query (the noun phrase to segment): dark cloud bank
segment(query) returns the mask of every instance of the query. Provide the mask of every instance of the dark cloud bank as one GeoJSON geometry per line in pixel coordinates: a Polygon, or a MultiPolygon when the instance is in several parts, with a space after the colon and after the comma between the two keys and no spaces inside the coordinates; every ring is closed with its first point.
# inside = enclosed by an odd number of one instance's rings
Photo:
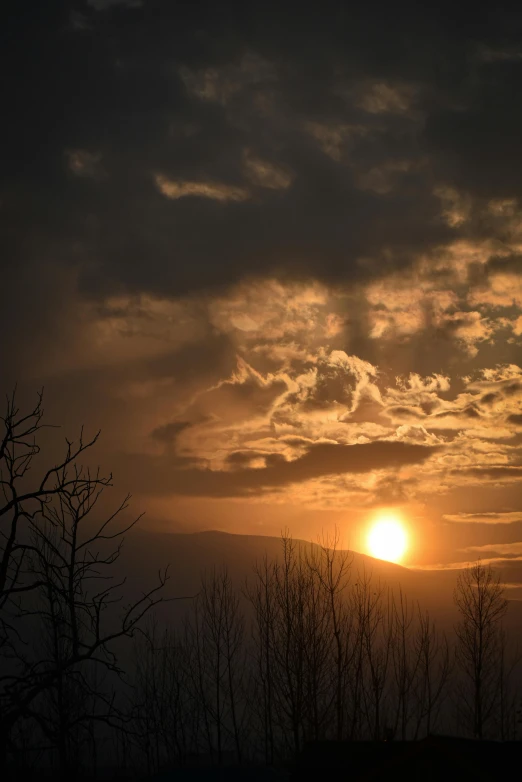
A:
{"type": "Polygon", "coordinates": [[[440,220],[440,203],[433,190],[438,183],[454,184],[478,198],[507,197],[520,194],[519,162],[522,115],[516,98],[522,74],[519,48],[520,18],[497,6],[469,14],[456,8],[333,4],[295,13],[276,4],[171,3],[153,0],[141,3],[25,3],[10,10],[4,29],[4,72],[2,143],[3,150],[2,203],[8,239],[3,259],[7,266],[52,260],[79,267],[82,290],[89,296],[123,290],[181,293],[236,281],[246,274],[276,272],[346,281],[406,264],[420,251],[430,251],[460,232],[440,220]],[[198,195],[169,200],[154,183],[158,174],[170,179],[247,189],[245,198],[225,202],[198,195]],[[293,174],[287,188],[265,187],[245,179],[244,150],[293,174]]]}

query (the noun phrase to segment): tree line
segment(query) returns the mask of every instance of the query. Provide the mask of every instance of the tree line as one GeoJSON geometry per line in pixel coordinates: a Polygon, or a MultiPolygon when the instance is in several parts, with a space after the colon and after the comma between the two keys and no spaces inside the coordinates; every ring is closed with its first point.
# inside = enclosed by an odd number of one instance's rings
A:
{"type": "Polygon", "coordinates": [[[503,588],[490,566],[479,563],[462,571],[456,579],[455,600],[459,618],[452,638],[439,631],[426,611],[400,590],[394,592],[364,572],[355,572],[350,554],[339,549],[336,537],[316,546],[299,544],[283,533],[280,559],[259,561],[245,584],[236,584],[224,567],[202,574],[199,592],[187,599],[184,620],[173,625],[168,620],[168,572],[160,572],[149,589],[123,604],[124,581],[114,578],[124,536],[138,520],[123,523],[128,499],[107,514],[101,499],[113,478],[81,466],[81,460],[98,439],[67,441],[63,457],[52,467],[45,466],[39,439],[43,426],[42,396],[28,413],[19,411],[15,396],[8,398],[0,444],[0,664],[0,769],[25,776],[29,768],[52,768],[68,780],[110,764],[149,773],[195,762],[276,764],[291,762],[309,740],[415,740],[442,729],[482,738],[518,738],[518,696],[515,684],[515,656],[502,626],[507,609],[503,588]]]}

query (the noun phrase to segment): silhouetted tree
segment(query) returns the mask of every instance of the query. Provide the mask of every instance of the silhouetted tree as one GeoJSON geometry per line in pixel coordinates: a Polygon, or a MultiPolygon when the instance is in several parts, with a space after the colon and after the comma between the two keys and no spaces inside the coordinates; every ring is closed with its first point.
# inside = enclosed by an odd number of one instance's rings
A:
{"type": "MultiPolygon", "coordinates": [[[[124,534],[137,522],[119,523],[128,506],[128,497],[112,512],[102,511],[101,497],[113,479],[78,463],[99,437],[66,442],[65,454],[54,466],[41,468],[40,435],[43,425],[42,397],[27,415],[19,412],[13,396],[8,401],[0,443],[0,740],[3,753],[39,748],[56,758],[62,777],[71,780],[90,751],[92,770],[96,765],[100,732],[112,731],[121,762],[144,761],[149,773],[188,762],[192,754],[204,755],[220,765],[230,750],[239,762],[263,755],[270,764],[296,755],[308,739],[382,739],[390,732],[408,740],[432,732],[446,696],[451,667],[448,643],[429,618],[400,591],[396,594],[364,572],[353,575],[351,554],[338,550],[338,536],[323,540],[319,547],[302,546],[284,532],[280,557],[257,564],[244,592],[252,607],[250,635],[246,633],[246,614],[226,569],[203,574],[199,592],[180,628],[160,627],[156,616],[144,630],[141,622],[161,600],[167,573],[160,573],[157,586],[126,606],[119,602],[125,578],[114,579],[124,534]],[[117,643],[136,635],[130,706],[126,713],[116,692],[117,679],[128,680],[117,643]]],[[[479,739],[495,729],[501,738],[514,737],[516,694],[513,690],[507,640],[501,626],[507,605],[498,577],[480,562],[459,575],[454,598],[461,617],[456,627],[456,658],[464,680],[456,689],[462,713],[479,739]]]]}
{"type": "Polygon", "coordinates": [[[464,685],[459,688],[459,707],[470,726],[475,737],[479,739],[484,738],[485,732],[496,705],[498,694],[498,679],[501,668],[502,648],[502,621],[507,609],[507,603],[499,577],[495,576],[490,565],[486,566],[479,562],[466,568],[458,577],[454,597],[460,615],[460,619],[455,629],[457,639],[456,648],[456,657],[461,671],[464,677],[464,685]]]}
{"type": "Polygon", "coordinates": [[[402,741],[408,739],[408,728],[413,715],[413,690],[421,661],[421,649],[414,643],[416,614],[414,608],[400,589],[398,595],[394,595],[390,606],[392,627],[391,638],[391,646],[396,703],[396,714],[395,723],[393,728],[394,734],[398,732],[402,741]]]}
{"type": "Polygon", "coordinates": [[[99,708],[103,696],[91,687],[93,666],[119,676],[123,674],[115,652],[115,641],[132,635],[145,615],[163,598],[160,593],[168,574],[160,572],[157,586],[141,595],[137,600],[118,609],[124,579],[118,582],[113,579],[114,566],[120,555],[124,535],[139,519],[123,524],[118,521],[128,505],[128,497],[111,513],[102,517],[96,508],[104,490],[112,485],[112,477],[82,466],[78,460],[98,441],[98,435],[86,440],[82,431],[77,442],[66,440],[65,454],[57,463],[41,468],[40,435],[44,425],[41,393],[35,406],[26,413],[19,412],[14,393],[7,401],[0,437],[0,484],[2,498],[0,508],[0,712],[1,763],[6,761],[6,750],[16,724],[21,720],[34,720],[49,737],[51,731],[42,711],[44,699],[53,701],[62,768],[68,765],[68,742],[78,724],[100,720],[110,721],[110,697],[100,711],[92,707],[95,700],[99,708]],[[70,705],[80,699],[91,706],[70,712],[70,705]]]}
{"type": "Polygon", "coordinates": [[[196,754],[200,748],[198,744],[199,732],[199,704],[193,696],[190,677],[190,671],[193,664],[190,645],[182,633],[177,633],[171,628],[160,630],[157,621],[153,620],[136,638],[131,712],[133,729],[129,732],[134,744],[145,757],[147,773],[152,774],[172,765],[185,765],[189,754],[196,754]]]}
{"type": "Polygon", "coordinates": [[[273,615],[273,663],[274,688],[277,720],[283,736],[288,743],[285,749],[295,753],[299,753],[304,737],[304,720],[306,705],[305,675],[306,657],[305,644],[307,640],[305,629],[306,595],[308,584],[308,576],[303,559],[300,555],[297,544],[286,534],[282,539],[282,562],[275,565],[273,582],[275,611],[273,615]]]}
{"type": "Polygon", "coordinates": [[[357,617],[361,648],[360,667],[358,674],[361,678],[361,697],[360,701],[369,734],[373,740],[382,740],[389,726],[386,722],[387,694],[390,682],[389,676],[390,672],[391,646],[393,629],[390,591],[384,586],[373,583],[371,578],[364,574],[358,578],[353,597],[357,617]]]}
{"type": "Polygon", "coordinates": [[[498,697],[497,724],[498,728],[497,733],[501,740],[513,740],[518,739],[520,731],[520,720],[517,708],[520,702],[520,682],[515,678],[515,673],[520,662],[520,653],[518,647],[510,648],[506,631],[502,629],[500,635],[499,662],[497,689],[498,697]]]}
{"type": "Polygon", "coordinates": [[[194,602],[194,609],[187,623],[187,634],[191,662],[190,671],[194,698],[200,708],[200,729],[205,737],[206,750],[218,765],[222,764],[225,753],[233,751],[238,762],[242,762],[244,733],[246,729],[247,704],[245,699],[246,689],[246,653],[244,641],[245,622],[238,593],[231,583],[227,568],[203,574],[199,593],[194,602]]]}
{"type": "Polygon", "coordinates": [[[272,765],[275,759],[277,738],[275,724],[275,701],[273,668],[274,618],[276,610],[274,587],[274,563],[269,563],[266,554],[261,563],[255,564],[253,584],[247,580],[245,592],[253,608],[251,660],[253,664],[252,678],[252,697],[251,706],[255,719],[255,726],[263,738],[265,762],[272,765]]]}
{"type": "Polygon", "coordinates": [[[347,727],[347,711],[350,694],[349,689],[350,678],[353,674],[353,667],[357,646],[356,640],[357,630],[347,595],[350,582],[352,559],[349,552],[338,550],[339,535],[336,529],[332,538],[323,538],[318,556],[311,556],[309,563],[312,571],[319,581],[323,596],[323,611],[328,620],[328,629],[331,636],[329,648],[330,653],[329,670],[332,702],[334,707],[335,737],[339,740],[345,738],[347,727]]]}
{"type": "Polygon", "coordinates": [[[418,622],[414,640],[415,647],[418,658],[418,672],[413,690],[415,717],[414,739],[419,738],[424,725],[424,736],[430,735],[435,728],[441,707],[447,694],[447,686],[451,672],[449,645],[446,636],[438,633],[427,612],[423,613],[419,606],[418,611],[418,622]]]}

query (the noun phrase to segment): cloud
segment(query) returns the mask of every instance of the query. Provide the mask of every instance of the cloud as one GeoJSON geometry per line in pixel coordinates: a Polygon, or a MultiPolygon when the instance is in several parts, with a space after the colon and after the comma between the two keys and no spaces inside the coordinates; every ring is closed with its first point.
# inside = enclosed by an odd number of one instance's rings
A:
{"type": "Polygon", "coordinates": [[[236,15],[224,4],[142,3],[93,0],[74,15],[41,14],[29,21],[17,10],[20,34],[6,41],[4,56],[12,66],[2,105],[10,121],[1,127],[5,163],[0,189],[5,236],[0,304],[0,361],[5,377],[33,387],[44,383],[57,398],[55,413],[72,425],[81,420],[107,431],[106,460],[113,461],[124,489],[139,485],[146,494],[233,497],[245,520],[253,502],[291,504],[297,515],[309,508],[367,510],[390,498],[433,516],[515,507],[521,479],[520,388],[522,193],[520,176],[522,112],[515,102],[522,64],[502,8],[488,8],[487,26],[476,13],[472,23],[449,25],[424,5],[405,11],[391,4],[378,12],[365,5],[355,17],[327,4],[322,15],[279,7],[276,24],[267,24],[266,7],[255,2],[236,15]],[[36,52],[45,40],[48,55],[35,66],[30,57],[20,69],[19,41],[26,52],[36,52]],[[353,453],[366,468],[358,473],[353,453]]]}
{"type": "Polygon", "coordinates": [[[248,150],[244,153],[244,160],[243,164],[246,175],[253,184],[261,187],[276,190],[285,190],[290,186],[293,180],[293,173],[286,168],[258,157],[248,150]]]}
{"type": "Polygon", "coordinates": [[[522,274],[511,271],[506,272],[494,272],[490,273],[485,284],[479,285],[471,289],[468,298],[470,305],[510,308],[511,307],[522,307],[522,274]]]}
{"type": "Polygon", "coordinates": [[[312,137],[318,144],[323,153],[328,156],[333,160],[339,162],[345,157],[353,147],[358,138],[364,137],[368,133],[368,129],[363,125],[352,125],[340,123],[325,123],[309,120],[304,123],[304,131],[312,137]]]}
{"type": "MultiPolygon", "coordinates": [[[[419,156],[400,123],[409,93],[410,76],[363,78],[372,68],[360,67],[361,46],[343,46],[340,70],[329,65],[318,69],[309,51],[317,44],[317,30],[304,50],[291,33],[296,20],[284,17],[281,32],[248,22],[260,9],[230,20],[230,34],[221,39],[218,31],[229,15],[219,16],[212,7],[204,18],[194,10],[180,18],[177,9],[161,1],[154,12],[143,3],[135,42],[130,42],[136,11],[127,4],[97,1],[96,7],[117,10],[121,21],[105,49],[95,44],[105,35],[106,14],[90,12],[88,29],[65,31],[50,18],[34,33],[36,41],[45,35],[54,54],[33,77],[29,90],[43,99],[58,118],[52,125],[52,148],[44,156],[37,140],[48,136],[47,119],[18,105],[9,134],[13,170],[24,170],[23,183],[6,198],[10,210],[25,210],[25,218],[39,236],[35,243],[12,219],[12,242],[26,246],[25,258],[43,257],[35,245],[49,247],[53,257],[76,258],[82,295],[102,297],[122,290],[177,295],[234,284],[240,279],[275,272],[298,279],[311,277],[325,282],[356,281],[410,265],[419,254],[451,239],[452,231],[438,221],[440,205],[415,165],[419,156]],[[80,188],[74,177],[61,177],[57,165],[67,149],[103,155],[103,188],[80,188]],[[372,171],[392,171],[393,187],[386,198],[374,189],[360,190],[359,176],[372,171]],[[38,184],[48,173],[52,195],[43,206],[38,184]],[[229,205],[226,215],[213,209],[217,202],[229,205]],[[65,120],[58,111],[67,101],[70,109],[65,120]],[[84,62],[88,51],[92,67],[85,73],[84,62]],[[280,33],[287,46],[273,46],[280,33]],[[67,55],[67,72],[57,63],[67,55]],[[250,150],[249,163],[243,160],[244,150],[250,150]],[[307,75],[313,61],[315,77],[307,75]],[[32,137],[22,144],[23,131],[32,137]]],[[[302,45],[312,32],[301,18],[302,45]]],[[[88,171],[85,160],[73,163],[76,171],[88,171]]],[[[358,34],[373,29],[366,18],[358,34]]]]}
{"type": "Polygon", "coordinates": [[[508,58],[483,61],[476,66],[477,84],[464,111],[456,104],[443,106],[431,113],[426,123],[425,138],[429,147],[446,179],[459,188],[481,197],[511,198],[520,195],[520,183],[514,173],[521,153],[518,141],[522,120],[522,112],[514,111],[511,98],[513,86],[519,82],[522,66],[522,61],[508,58]],[[482,158],[482,166],[477,164],[482,158]]]}
{"type": "Polygon", "coordinates": [[[522,467],[518,466],[509,466],[497,467],[493,466],[491,467],[478,467],[467,469],[460,471],[463,475],[471,476],[478,479],[489,479],[497,481],[518,481],[522,476],[522,467]]]}
{"type": "Polygon", "coordinates": [[[254,369],[242,359],[238,359],[238,368],[231,378],[219,381],[216,385],[197,394],[193,400],[188,411],[191,416],[205,417],[209,416],[227,424],[239,426],[242,421],[250,421],[252,425],[259,425],[258,419],[267,416],[275,403],[287,394],[289,389],[288,379],[284,376],[269,375],[265,377],[254,369]]]}
{"type": "Polygon", "coordinates": [[[451,227],[457,228],[467,222],[471,216],[473,204],[471,199],[464,193],[460,193],[457,189],[444,185],[439,185],[434,189],[434,194],[441,199],[443,209],[442,216],[451,227]]]}
{"type": "Polygon", "coordinates": [[[398,85],[388,84],[384,82],[377,82],[369,87],[363,94],[359,101],[360,107],[371,114],[392,113],[406,113],[410,108],[414,92],[413,88],[408,85],[398,85]]]}
{"type": "Polygon", "coordinates": [[[358,187],[363,190],[369,190],[381,195],[389,193],[394,187],[399,176],[409,171],[412,167],[411,161],[405,160],[392,161],[387,162],[380,166],[373,167],[358,176],[358,187]]]}
{"type": "MultiPolygon", "coordinates": [[[[450,562],[442,562],[425,565],[411,565],[411,569],[420,570],[451,571],[462,570],[477,563],[477,559],[480,559],[481,564],[485,566],[491,565],[495,569],[502,567],[504,569],[511,564],[515,565],[521,558],[516,556],[509,559],[506,559],[500,556],[487,558],[481,557],[474,557],[473,559],[450,562]]],[[[502,587],[515,589],[520,587],[522,584],[519,580],[520,576],[518,572],[515,574],[516,582],[502,582],[502,587]]],[[[502,578],[509,578],[509,572],[502,572],[502,578]]]]}
{"type": "Polygon", "coordinates": [[[494,332],[494,325],[488,318],[484,317],[478,312],[456,312],[440,319],[440,327],[445,330],[454,334],[456,338],[462,342],[466,347],[467,351],[472,355],[476,355],[478,351],[477,343],[489,340],[494,332]]]}
{"type": "Polygon", "coordinates": [[[97,153],[86,150],[76,149],[78,150],[68,150],[66,153],[69,170],[75,175],[79,177],[84,177],[96,179],[104,175],[103,169],[101,165],[102,156],[101,153],[97,153]]]}
{"type": "Polygon", "coordinates": [[[509,543],[493,543],[477,546],[468,546],[463,550],[467,552],[475,552],[478,554],[485,552],[491,555],[497,554],[498,555],[507,557],[512,556],[522,555],[522,542],[513,542],[509,543]]]}
{"type": "Polygon", "coordinates": [[[522,521],[522,511],[503,511],[505,512],[472,513],[444,514],[443,518],[448,521],[459,523],[499,524],[510,524],[522,521]]]}
{"type": "Polygon", "coordinates": [[[129,9],[142,7],[143,3],[143,0],[87,0],[87,5],[98,11],[105,11],[117,7],[129,8],[129,9]]]}
{"type": "Polygon", "coordinates": [[[226,107],[234,98],[238,98],[244,93],[250,89],[258,90],[261,85],[270,85],[276,80],[277,76],[274,64],[266,60],[256,52],[250,50],[245,52],[239,60],[230,62],[220,67],[207,67],[192,69],[183,63],[179,70],[181,78],[187,90],[200,100],[219,103],[226,107]]]}
{"type": "Polygon", "coordinates": [[[390,469],[396,470],[404,466],[422,463],[435,453],[435,448],[391,442],[377,442],[347,446],[326,443],[312,445],[304,455],[290,462],[278,457],[266,460],[267,467],[243,467],[259,459],[260,454],[233,456],[232,461],[237,468],[231,471],[192,469],[176,470],[176,465],[169,466],[169,461],[154,457],[126,457],[124,463],[141,491],[155,493],[220,497],[244,496],[265,491],[280,490],[293,484],[300,484],[327,476],[350,475],[359,475],[377,470],[390,469]]]}
{"type": "Polygon", "coordinates": [[[151,437],[161,442],[172,443],[177,439],[178,435],[191,426],[191,423],[186,421],[175,421],[157,427],[151,432],[151,437]]]}
{"type": "Polygon", "coordinates": [[[512,326],[514,334],[517,336],[522,336],[522,315],[512,322],[512,326]]]}
{"type": "Polygon", "coordinates": [[[171,180],[162,175],[158,174],[155,178],[156,184],[161,193],[170,199],[176,199],[188,197],[196,197],[205,198],[221,202],[234,201],[242,201],[247,200],[250,196],[249,192],[246,188],[217,182],[212,182],[179,181],[171,180]]]}
{"type": "Polygon", "coordinates": [[[386,414],[391,416],[393,419],[416,420],[425,420],[425,412],[420,408],[403,406],[397,405],[399,406],[393,406],[386,409],[386,414]]]}

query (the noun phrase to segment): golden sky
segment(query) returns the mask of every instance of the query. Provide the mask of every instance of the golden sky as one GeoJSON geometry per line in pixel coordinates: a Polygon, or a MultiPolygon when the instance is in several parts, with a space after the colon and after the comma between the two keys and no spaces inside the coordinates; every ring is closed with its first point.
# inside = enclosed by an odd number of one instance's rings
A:
{"type": "Polygon", "coordinates": [[[280,26],[243,25],[241,19],[187,18],[182,36],[173,6],[157,18],[143,3],[97,1],[62,19],[51,15],[44,25],[48,43],[67,48],[70,65],[67,74],[49,59],[23,83],[29,98],[44,96],[47,111],[36,117],[19,101],[6,147],[11,164],[2,185],[2,210],[8,226],[6,284],[0,293],[5,383],[17,382],[25,395],[45,384],[49,416],[73,435],[82,422],[103,432],[98,459],[114,470],[117,488],[131,491],[151,528],[186,530],[216,528],[246,534],[278,534],[283,527],[308,540],[337,525],[345,544],[360,548],[369,522],[381,508],[400,512],[408,525],[411,542],[406,564],[447,567],[478,556],[515,564],[522,556],[522,198],[520,178],[522,116],[509,85],[519,84],[522,59],[501,12],[484,32],[448,30],[439,20],[416,17],[383,19],[379,27],[412,43],[404,57],[374,28],[371,17],[310,25],[281,10],[280,26]],[[426,41],[415,37],[419,26],[430,31],[426,41]]]}

